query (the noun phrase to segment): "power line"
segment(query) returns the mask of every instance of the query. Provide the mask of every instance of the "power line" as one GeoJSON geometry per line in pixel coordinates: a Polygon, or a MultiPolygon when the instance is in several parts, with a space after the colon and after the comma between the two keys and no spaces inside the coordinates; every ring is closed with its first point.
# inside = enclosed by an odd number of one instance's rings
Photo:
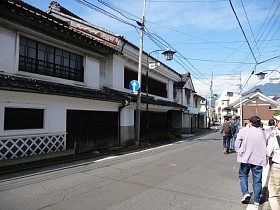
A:
{"type": "MultiPolygon", "coordinates": [[[[257,43],[253,32],[252,29],[248,16],[243,3],[243,0],[241,0],[241,2],[245,15],[250,28],[254,41],[257,47],[257,43]]],[[[258,47],[257,48],[257,49],[260,55],[260,53],[258,47]]]]}
{"type": "Polygon", "coordinates": [[[253,56],[256,63],[257,64],[258,63],[256,58],[253,52],[249,42],[243,29],[236,13],[232,4],[231,0],[229,0],[232,10],[234,13],[240,27],[240,29],[241,29],[247,43],[253,56]]]}

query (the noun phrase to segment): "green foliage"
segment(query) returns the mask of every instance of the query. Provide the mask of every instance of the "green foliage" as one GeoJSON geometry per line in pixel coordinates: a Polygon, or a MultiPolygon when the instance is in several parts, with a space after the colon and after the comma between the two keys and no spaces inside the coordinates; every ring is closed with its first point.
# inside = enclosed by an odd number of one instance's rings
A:
{"type": "Polygon", "coordinates": [[[181,138],[181,133],[179,132],[163,132],[165,133],[158,134],[150,137],[150,143],[164,143],[173,141],[173,140],[181,138]]]}
{"type": "Polygon", "coordinates": [[[280,114],[280,110],[278,110],[272,115],[275,116],[279,116],[280,114]]]}

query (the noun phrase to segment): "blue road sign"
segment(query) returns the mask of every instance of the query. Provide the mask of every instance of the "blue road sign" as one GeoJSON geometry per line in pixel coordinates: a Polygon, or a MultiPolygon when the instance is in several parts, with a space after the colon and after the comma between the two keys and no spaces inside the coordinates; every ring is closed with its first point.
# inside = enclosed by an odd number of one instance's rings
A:
{"type": "Polygon", "coordinates": [[[138,81],[136,80],[132,80],[129,84],[130,89],[134,92],[138,91],[140,87],[140,85],[138,81]]]}

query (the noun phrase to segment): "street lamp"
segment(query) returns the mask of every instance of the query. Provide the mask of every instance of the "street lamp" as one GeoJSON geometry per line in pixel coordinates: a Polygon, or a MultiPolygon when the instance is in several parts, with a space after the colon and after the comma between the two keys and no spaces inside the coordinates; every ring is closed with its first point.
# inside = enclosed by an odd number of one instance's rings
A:
{"type": "MultiPolygon", "coordinates": [[[[255,74],[255,76],[256,74],[259,80],[263,80],[265,77],[267,73],[265,72],[276,72],[280,73],[280,71],[276,70],[267,70],[260,72],[255,74]]],[[[278,80],[280,79],[278,78],[277,78],[278,80]]]]}
{"type": "Polygon", "coordinates": [[[147,122],[146,127],[147,125],[147,143],[149,143],[149,109],[148,107],[149,103],[149,98],[148,100],[149,92],[149,69],[154,69],[160,66],[160,62],[153,62],[149,63],[149,57],[150,57],[152,53],[162,51],[164,52],[162,53],[167,61],[169,61],[173,59],[173,56],[176,52],[169,49],[164,50],[158,49],[160,50],[155,50],[149,53],[147,57],[147,63],[146,80],[146,108],[147,122]]]}

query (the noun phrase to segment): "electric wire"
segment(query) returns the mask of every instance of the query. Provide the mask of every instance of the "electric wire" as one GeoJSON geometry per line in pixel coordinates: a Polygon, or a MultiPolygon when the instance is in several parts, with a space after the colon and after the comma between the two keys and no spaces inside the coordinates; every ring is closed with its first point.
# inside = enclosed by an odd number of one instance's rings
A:
{"type": "MultiPolygon", "coordinates": [[[[123,23],[131,26],[135,28],[135,29],[139,34],[139,28],[138,26],[127,21],[123,19],[124,18],[134,22],[139,18],[130,13],[107,2],[102,0],[97,1],[113,10],[119,14],[123,16],[123,18],[121,18],[101,8],[96,6],[89,2],[85,0],[76,0],[77,2],[97,11],[100,12],[109,17],[117,20],[123,23]]],[[[208,80],[205,76],[205,74],[203,74],[188,60],[196,60],[208,62],[211,62],[211,60],[205,59],[194,59],[188,58],[184,56],[177,50],[172,48],[177,51],[176,57],[175,61],[187,71],[191,71],[193,76],[201,82],[205,82],[201,78],[205,78],[208,80]]],[[[171,45],[169,44],[163,39],[156,34],[150,33],[146,26],[145,34],[151,41],[162,49],[165,48],[171,48],[171,45]]],[[[269,40],[268,36],[272,31],[276,24],[276,20],[267,32],[268,25],[265,29],[266,35],[263,31],[257,42],[251,28],[252,35],[254,38],[254,44],[258,49],[258,43],[267,40],[263,50],[266,49],[271,41],[276,40],[271,38],[269,40]],[[268,38],[263,38],[264,34],[268,38]]],[[[236,63],[242,66],[249,65],[258,64],[257,60],[252,49],[240,22],[239,21],[239,25],[242,31],[248,45],[251,53],[254,57],[255,63],[249,62],[248,61],[250,53],[245,57],[243,61],[236,63]]],[[[220,44],[222,43],[214,42],[210,42],[206,40],[175,30],[168,28],[164,26],[160,26],[166,28],[188,36],[194,38],[201,40],[206,43],[210,43],[216,45],[220,47],[226,47],[220,44]]],[[[275,56],[260,62],[261,63],[267,62],[277,58],[280,56],[275,56]]],[[[215,2],[213,1],[183,1],[186,2],[215,2]]],[[[225,63],[233,63],[235,62],[220,61],[218,62],[225,63]]],[[[248,24],[250,25],[249,18],[247,17],[248,24]]],[[[276,35],[277,31],[273,34],[273,38],[276,35]]],[[[230,47],[231,50],[236,50],[233,53],[237,50],[230,47]]],[[[171,1],[174,2],[183,2],[181,1],[171,1]]],[[[236,12],[235,14],[238,21],[238,18],[236,12]]],[[[244,5],[243,6],[244,11],[246,12],[244,5]]],[[[272,18],[267,22],[270,23],[272,18]]],[[[209,85],[207,82],[203,84],[209,85]]],[[[155,1],[148,1],[149,2],[157,2],[155,1]]],[[[165,1],[157,1],[160,2],[167,2],[165,1]]],[[[275,14],[277,7],[276,9],[273,14],[275,14]]],[[[213,59],[212,62],[216,62],[213,59]]],[[[269,16],[268,14],[266,20],[269,16]]],[[[222,1],[228,1],[224,0],[222,1]]]]}
{"type": "Polygon", "coordinates": [[[137,27],[137,26],[117,16],[93,4],[85,0],[76,0],[76,2],[80,3],[92,9],[96,10],[96,11],[101,13],[107,16],[117,20],[125,24],[129,25],[133,27],[137,27]]]}
{"type": "Polygon", "coordinates": [[[238,22],[240,28],[249,47],[253,57],[256,63],[258,63],[253,51],[248,40],[244,31],[238,17],[232,4],[231,0],[229,0],[230,4],[230,5],[235,16],[238,22]]]}
{"type": "MultiPolygon", "coordinates": [[[[152,36],[156,36],[159,40],[167,46],[167,48],[171,48],[173,47],[158,35],[159,34],[152,33],[146,28],[148,27],[145,27],[146,31],[152,36]]],[[[189,65],[190,65],[199,73],[204,77],[206,78],[204,79],[208,79],[203,75],[205,74],[203,74],[195,67],[194,66],[194,65],[189,62],[187,58],[184,57],[181,53],[176,51],[181,57],[189,63],[189,65]]],[[[172,49],[176,50],[175,48],[172,49]]],[[[176,54],[175,55],[176,57],[176,54]]]]}
{"type": "Polygon", "coordinates": [[[135,21],[135,22],[140,21],[140,18],[135,15],[130,13],[126,11],[121,8],[117,7],[117,6],[102,0],[99,0],[97,1],[104,5],[115,11],[124,17],[130,20],[135,21]],[[127,15],[132,16],[130,17],[127,16],[127,15]],[[131,17],[134,17],[134,19],[132,18],[131,17]]]}
{"type": "Polygon", "coordinates": [[[257,49],[260,55],[260,53],[258,47],[256,43],[257,43],[256,40],[256,39],[253,32],[249,19],[245,8],[243,2],[243,0],[241,0],[241,4],[245,14],[248,24],[250,28],[250,30],[252,34],[254,41],[254,42],[256,45],[257,49]]]}

